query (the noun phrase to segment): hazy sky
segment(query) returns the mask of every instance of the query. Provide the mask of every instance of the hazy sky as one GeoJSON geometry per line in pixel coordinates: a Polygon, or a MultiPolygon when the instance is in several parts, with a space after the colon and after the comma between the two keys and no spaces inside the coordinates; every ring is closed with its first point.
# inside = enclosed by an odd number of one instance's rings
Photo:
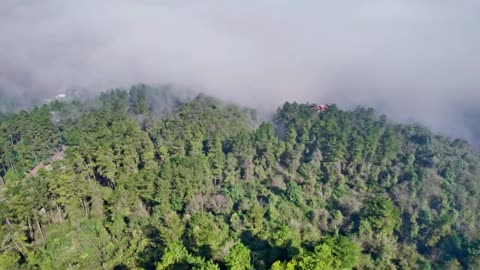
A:
{"type": "Polygon", "coordinates": [[[411,0],[393,1],[378,0],[296,1],[112,1],[55,1],[51,0],[35,1],[1,0],[0,5],[0,92],[32,94],[59,93],[70,86],[103,89],[140,82],[153,83],[175,83],[189,86],[224,99],[266,110],[271,110],[286,100],[306,101],[314,103],[334,102],[346,107],[361,105],[373,106],[398,121],[419,121],[448,135],[470,136],[462,120],[464,110],[480,106],[480,1],[411,0]]]}

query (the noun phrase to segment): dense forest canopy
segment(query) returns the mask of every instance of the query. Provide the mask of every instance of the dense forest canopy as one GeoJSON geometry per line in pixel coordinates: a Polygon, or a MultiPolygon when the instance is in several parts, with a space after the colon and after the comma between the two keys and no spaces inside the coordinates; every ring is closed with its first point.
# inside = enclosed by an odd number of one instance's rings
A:
{"type": "Polygon", "coordinates": [[[480,265],[479,174],[480,159],[463,140],[441,137],[420,126],[393,124],[370,109],[360,108],[347,112],[332,105],[327,112],[318,113],[307,104],[285,103],[278,110],[273,121],[259,123],[255,112],[202,95],[192,99],[177,98],[173,92],[137,84],[129,90],[113,90],[101,94],[96,101],[56,101],[25,111],[0,115],[0,269],[342,269],[476,269],[480,265]]]}

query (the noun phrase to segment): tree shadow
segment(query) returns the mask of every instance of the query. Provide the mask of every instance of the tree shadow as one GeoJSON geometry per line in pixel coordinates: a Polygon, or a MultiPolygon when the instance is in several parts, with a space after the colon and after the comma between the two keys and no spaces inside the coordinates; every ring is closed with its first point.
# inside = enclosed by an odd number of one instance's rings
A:
{"type": "Polygon", "coordinates": [[[278,196],[281,196],[285,194],[285,189],[279,188],[281,187],[274,186],[270,186],[269,188],[272,193],[278,196]]]}
{"type": "Polygon", "coordinates": [[[198,252],[196,252],[196,255],[200,256],[207,259],[211,259],[213,256],[213,252],[210,246],[208,245],[203,245],[199,247],[198,252]]]}
{"type": "MultiPolygon", "coordinates": [[[[159,238],[160,233],[157,228],[151,225],[148,225],[143,228],[143,230],[146,236],[149,240],[149,245],[139,254],[140,264],[143,269],[150,270],[156,270],[156,262],[160,261],[163,254],[162,246],[162,242],[159,238]]],[[[118,269],[123,269],[122,267],[118,269]]]]}
{"type": "Polygon", "coordinates": [[[243,232],[240,237],[242,243],[249,248],[252,254],[252,262],[255,269],[269,269],[272,264],[277,260],[282,261],[289,261],[295,256],[299,254],[299,249],[292,246],[291,240],[283,247],[278,247],[271,244],[266,240],[262,239],[258,236],[254,235],[252,231],[248,230],[243,232]]]}

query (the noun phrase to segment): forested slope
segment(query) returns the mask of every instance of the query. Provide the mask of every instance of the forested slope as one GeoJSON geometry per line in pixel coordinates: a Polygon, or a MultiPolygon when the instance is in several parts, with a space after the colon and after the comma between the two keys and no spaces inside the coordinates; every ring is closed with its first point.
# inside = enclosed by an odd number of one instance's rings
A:
{"type": "Polygon", "coordinates": [[[115,90],[102,94],[94,105],[83,102],[55,102],[15,114],[0,114],[0,174],[1,178],[0,209],[0,268],[9,269],[477,269],[480,262],[479,221],[479,157],[471,152],[466,142],[440,137],[419,126],[393,124],[370,109],[343,111],[332,105],[327,113],[317,113],[306,104],[286,103],[278,111],[273,122],[256,124],[255,113],[203,95],[187,101],[141,85],[127,91],[115,90]],[[50,157],[64,149],[65,158],[49,163],[50,157]],[[42,161],[47,165],[36,173],[28,173],[42,161]],[[162,100],[169,100],[168,105],[158,110],[162,100]]]}

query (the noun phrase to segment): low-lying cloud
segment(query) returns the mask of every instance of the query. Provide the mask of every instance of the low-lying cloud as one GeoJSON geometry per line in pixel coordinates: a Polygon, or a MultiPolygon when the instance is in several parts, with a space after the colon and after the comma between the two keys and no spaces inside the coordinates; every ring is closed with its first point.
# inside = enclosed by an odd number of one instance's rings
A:
{"type": "Polygon", "coordinates": [[[463,113],[480,105],[480,78],[477,73],[480,68],[480,15],[480,1],[386,1],[382,0],[306,1],[134,1],[25,1],[5,0],[0,3],[0,94],[47,95],[57,94],[70,87],[104,89],[142,82],[154,84],[171,83],[192,87],[227,100],[269,111],[287,100],[316,103],[333,102],[345,107],[360,105],[372,106],[398,121],[418,121],[446,134],[471,139],[470,127],[463,120],[463,113]]]}

